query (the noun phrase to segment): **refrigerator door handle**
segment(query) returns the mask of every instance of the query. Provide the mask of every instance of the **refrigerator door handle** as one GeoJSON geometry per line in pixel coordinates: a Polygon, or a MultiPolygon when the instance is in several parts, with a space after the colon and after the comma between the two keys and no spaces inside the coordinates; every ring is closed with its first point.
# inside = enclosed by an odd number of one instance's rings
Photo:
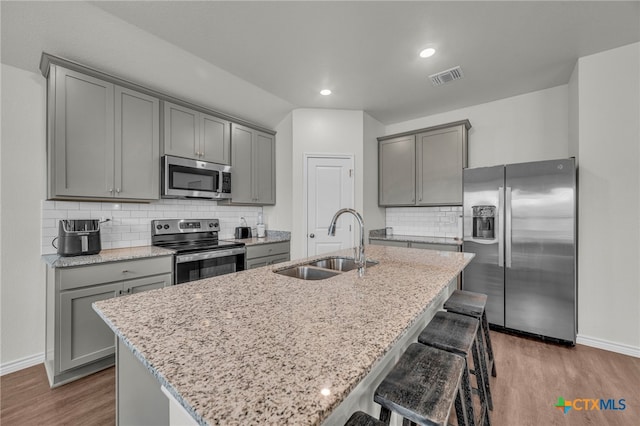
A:
{"type": "Polygon", "coordinates": [[[498,190],[498,267],[504,267],[504,254],[505,256],[504,246],[504,187],[499,187],[498,190]]]}
{"type": "Polygon", "coordinates": [[[505,242],[506,246],[505,259],[507,268],[511,268],[512,264],[512,187],[506,187],[505,196],[505,214],[506,218],[505,223],[505,242]]]}

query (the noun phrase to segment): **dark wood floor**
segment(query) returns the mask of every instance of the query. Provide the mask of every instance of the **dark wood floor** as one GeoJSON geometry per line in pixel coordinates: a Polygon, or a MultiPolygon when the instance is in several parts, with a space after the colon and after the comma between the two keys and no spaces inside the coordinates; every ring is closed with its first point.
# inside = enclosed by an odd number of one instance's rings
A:
{"type": "MultiPolygon", "coordinates": [[[[499,426],[554,425],[640,425],[640,359],[579,345],[571,348],[510,335],[492,332],[498,376],[490,381],[495,407],[491,415],[492,424],[499,426]],[[558,396],[570,401],[577,398],[626,400],[626,411],[583,411],[571,410],[566,414],[555,408],[558,396]]],[[[1,426],[24,425],[113,425],[115,421],[115,380],[113,368],[52,390],[49,388],[43,364],[0,377],[1,404],[0,421],[1,426]]]]}

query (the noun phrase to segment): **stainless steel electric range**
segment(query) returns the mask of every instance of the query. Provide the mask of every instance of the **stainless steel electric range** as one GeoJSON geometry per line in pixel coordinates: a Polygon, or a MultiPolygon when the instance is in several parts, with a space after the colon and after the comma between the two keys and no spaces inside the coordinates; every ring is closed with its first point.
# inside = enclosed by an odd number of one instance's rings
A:
{"type": "Polygon", "coordinates": [[[244,243],[229,241],[219,240],[218,235],[220,228],[219,219],[166,219],[162,220],[152,220],[151,225],[152,245],[174,250],[174,284],[178,284],[244,270],[245,256],[245,250],[244,243]]]}

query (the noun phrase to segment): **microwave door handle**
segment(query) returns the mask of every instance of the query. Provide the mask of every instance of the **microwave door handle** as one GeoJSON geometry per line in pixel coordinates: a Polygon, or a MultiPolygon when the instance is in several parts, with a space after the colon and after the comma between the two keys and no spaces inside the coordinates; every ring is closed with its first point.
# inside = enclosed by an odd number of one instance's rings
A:
{"type": "Polygon", "coordinates": [[[217,192],[219,194],[221,194],[223,190],[223,172],[219,170],[217,172],[218,176],[217,183],[218,181],[218,185],[217,192]]]}

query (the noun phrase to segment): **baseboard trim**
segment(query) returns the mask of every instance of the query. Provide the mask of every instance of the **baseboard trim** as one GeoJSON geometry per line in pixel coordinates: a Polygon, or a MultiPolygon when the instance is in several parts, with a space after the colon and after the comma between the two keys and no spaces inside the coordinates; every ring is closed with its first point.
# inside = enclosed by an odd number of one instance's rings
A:
{"type": "Polygon", "coordinates": [[[612,342],[602,339],[595,338],[581,335],[578,335],[576,341],[577,344],[579,344],[618,353],[638,358],[640,358],[640,348],[630,345],[623,344],[612,342]]]}
{"type": "Polygon", "coordinates": [[[30,367],[43,363],[44,363],[45,359],[45,353],[39,353],[13,361],[6,363],[0,365],[0,376],[1,376],[21,370],[30,367]]]}

